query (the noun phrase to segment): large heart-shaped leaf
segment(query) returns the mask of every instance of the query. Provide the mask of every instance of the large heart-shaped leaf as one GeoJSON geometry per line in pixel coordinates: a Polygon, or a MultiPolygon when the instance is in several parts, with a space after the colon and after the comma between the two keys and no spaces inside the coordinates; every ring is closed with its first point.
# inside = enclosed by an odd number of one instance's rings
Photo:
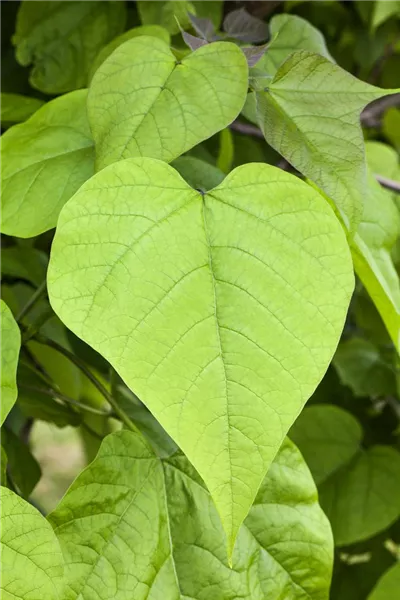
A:
{"type": "Polygon", "coordinates": [[[58,541],[46,519],[31,505],[8,489],[0,487],[1,503],[1,557],[2,563],[1,594],[2,600],[65,600],[62,591],[63,559],[58,541]]]}
{"type": "Polygon", "coordinates": [[[354,543],[366,539],[387,528],[400,516],[400,452],[389,446],[372,446],[366,449],[361,446],[362,430],[357,420],[349,413],[335,406],[327,405],[317,405],[306,408],[299,417],[290,432],[290,436],[298,446],[306,460],[318,486],[321,505],[330,520],[336,544],[340,546],[354,543]]]}
{"type": "Polygon", "coordinates": [[[197,144],[229,125],[236,117],[244,105],[248,84],[248,67],[243,53],[235,44],[220,42],[205,46],[178,61],[166,43],[154,37],[142,36],[130,40],[119,46],[97,71],[91,83],[88,98],[88,111],[91,127],[96,144],[96,162],[99,169],[117,160],[134,156],[148,156],[169,162],[197,144]]]}
{"type": "Polygon", "coordinates": [[[2,136],[2,218],[1,229],[2,233],[19,237],[30,237],[35,236],[55,226],[62,206],[94,172],[94,149],[86,113],[87,90],[79,90],[53,100],[40,109],[26,122],[11,128],[2,136]]]}
{"type": "Polygon", "coordinates": [[[387,570],[379,580],[371,593],[368,597],[368,600],[397,600],[400,588],[400,562],[398,562],[393,566],[387,570]]]}
{"type": "Polygon", "coordinates": [[[52,307],[68,327],[108,359],[128,385],[149,408],[174,440],[178,443],[204,479],[216,503],[232,548],[237,531],[249,509],[261,482],[291,424],[322,377],[332,357],[342,329],[353,285],[353,274],[349,250],[342,227],[324,198],[295,177],[265,163],[238,167],[219,186],[205,195],[189,187],[172,167],[152,159],[131,159],[111,165],[82,186],[60,216],[49,267],[48,286],[52,307]]]}
{"type": "Polygon", "coordinates": [[[86,86],[89,69],[99,50],[123,30],[125,24],[126,10],[124,2],[106,0],[86,2],[79,2],[66,0],[40,1],[32,2],[25,0],[20,5],[13,42],[16,47],[16,57],[19,63],[24,66],[33,65],[30,77],[31,85],[45,93],[56,94],[67,92],[86,86]]]}
{"type": "Polygon", "coordinates": [[[269,144],[280,153],[299,171],[314,182],[335,202],[347,227],[354,231],[363,214],[363,201],[367,186],[367,176],[363,138],[359,121],[361,110],[373,100],[397,91],[377,88],[357,79],[324,57],[304,50],[294,53],[283,63],[266,89],[255,94],[259,124],[269,144]]]}
{"type": "Polygon", "coordinates": [[[17,399],[17,393],[16,376],[21,340],[20,331],[18,326],[14,319],[10,310],[4,301],[0,299],[1,335],[1,414],[0,424],[2,424],[17,399]]]}
{"type": "Polygon", "coordinates": [[[318,504],[316,491],[312,479],[300,454],[290,442],[285,441],[259,491],[254,505],[240,533],[230,569],[227,561],[224,534],[211,498],[199,476],[184,456],[180,455],[164,460],[155,457],[139,436],[127,431],[107,436],[96,459],[75,481],[55,511],[49,517],[61,544],[66,564],[66,582],[68,589],[64,600],[118,600],[156,598],[167,600],[240,598],[244,600],[327,600],[332,562],[332,541],[329,525],[318,504]]]}

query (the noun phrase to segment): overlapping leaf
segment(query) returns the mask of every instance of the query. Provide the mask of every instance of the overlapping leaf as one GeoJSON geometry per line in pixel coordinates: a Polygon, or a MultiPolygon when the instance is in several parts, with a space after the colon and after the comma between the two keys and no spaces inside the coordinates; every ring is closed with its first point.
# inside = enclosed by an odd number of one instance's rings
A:
{"type": "Polygon", "coordinates": [[[86,2],[79,2],[66,0],[40,1],[32,2],[24,0],[19,9],[15,34],[12,41],[16,47],[16,57],[19,63],[24,66],[33,65],[29,80],[33,87],[48,94],[58,94],[85,87],[90,67],[100,49],[112,39],[123,31],[126,16],[124,2],[106,0],[86,2]]]}
{"type": "Polygon", "coordinates": [[[109,166],[84,185],[62,213],[53,246],[47,283],[53,308],[66,325],[110,361],[130,388],[140,397],[202,475],[218,507],[232,549],[238,528],[248,512],[260,484],[290,425],[324,374],[339,339],[353,286],[352,266],[344,232],[328,204],[308,186],[296,178],[268,165],[246,165],[235,170],[215,189],[204,195],[190,188],[170,166],[152,159],[131,159],[109,166]]]}
{"type": "Polygon", "coordinates": [[[2,136],[2,218],[1,231],[6,234],[21,237],[29,237],[37,235],[55,226],[61,208],[80,186],[85,181],[94,173],[94,150],[86,114],[86,89],[65,95],[50,102],[40,109],[26,122],[11,128],[2,136]]]}
{"type": "Polygon", "coordinates": [[[379,580],[371,593],[368,597],[368,600],[397,600],[400,588],[400,563],[398,563],[384,573],[384,575],[379,580]]]}
{"type": "Polygon", "coordinates": [[[134,156],[148,156],[169,162],[200,142],[229,125],[239,113],[245,101],[248,84],[248,70],[246,60],[241,50],[232,43],[220,42],[205,46],[178,61],[165,42],[159,39],[142,36],[130,40],[119,46],[97,71],[91,83],[88,98],[88,113],[92,131],[96,144],[96,162],[98,170],[115,161],[134,156]]]}
{"type": "Polygon", "coordinates": [[[363,201],[367,188],[367,177],[363,139],[358,117],[362,109],[373,100],[396,91],[379,89],[357,79],[324,57],[305,51],[299,51],[290,56],[281,66],[266,89],[255,94],[259,124],[269,144],[281,154],[297,169],[322,189],[336,204],[347,227],[354,232],[363,214],[363,201]]]}
{"type": "Polygon", "coordinates": [[[13,124],[19,123],[24,121],[40,108],[43,106],[44,102],[36,98],[24,96],[20,94],[7,93],[3,92],[1,94],[1,123],[2,127],[7,127],[13,124]]]}
{"type": "Polygon", "coordinates": [[[1,596],[3,600],[64,600],[62,579],[63,573],[63,560],[59,544],[48,522],[35,508],[11,491],[1,486],[0,490],[1,502],[1,555],[2,563],[1,596]]]}
{"type": "Polygon", "coordinates": [[[307,21],[295,15],[285,14],[274,15],[270,22],[270,41],[267,51],[257,64],[257,70],[262,71],[271,76],[274,76],[280,65],[294,52],[298,50],[307,50],[323,56],[330,60],[333,60],[328,50],[323,36],[319,30],[314,27],[307,21]]]}
{"type": "Polygon", "coordinates": [[[1,424],[2,424],[15,402],[17,397],[16,373],[20,349],[21,338],[19,328],[12,315],[11,311],[2,299],[0,305],[1,329],[1,424]]]}
{"type": "Polygon", "coordinates": [[[241,598],[245,600],[311,600],[325,600],[328,596],[332,557],[332,544],[329,526],[317,502],[316,491],[309,473],[297,449],[290,442],[285,441],[259,491],[254,505],[240,533],[231,570],[227,562],[225,537],[216,511],[206,487],[186,458],[180,455],[164,460],[157,458],[139,436],[126,431],[110,435],[103,443],[96,460],[77,478],[56,510],[49,517],[62,548],[66,563],[67,592],[64,600],[89,600],[95,596],[100,600],[133,598],[137,600],[162,597],[166,600],[193,598],[241,598]]]}
{"type": "Polygon", "coordinates": [[[390,446],[373,446],[367,449],[362,448],[361,443],[362,431],[358,422],[351,414],[335,406],[327,405],[317,405],[304,409],[290,432],[290,436],[299,447],[318,485],[321,506],[330,520],[334,535],[335,543],[339,546],[351,544],[368,538],[391,525],[400,515],[400,453],[390,446]]]}

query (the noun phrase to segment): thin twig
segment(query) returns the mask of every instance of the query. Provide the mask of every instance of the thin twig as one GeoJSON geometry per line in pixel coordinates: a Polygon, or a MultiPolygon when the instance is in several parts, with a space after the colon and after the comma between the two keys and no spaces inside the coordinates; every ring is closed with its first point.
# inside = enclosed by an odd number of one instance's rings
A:
{"type": "Polygon", "coordinates": [[[64,347],[53,340],[42,335],[38,334],[34,339],[39,342],[53,348],[57,351],[62,354],[77,366],[82,372],[91,382],[103,396],[111,406],[118,417],[131,431],[138,433],[138,430],[127,414],[125,412],[118,404],[114,398],[97,378],[93,374],[84,362],[64,347]]]}
{"type": "Polygon", "coordinates": [[[16,320],[19,324],[22,320],[30,311],[39,299],[45,294],[46,290],[46,280],[44,280],[32,295],[16,317],[16,320]]]}
{"type": "Polygon", "coordinates": [[[381,116],[387,109],[391,108],[400,107],[400,94],[398,93],[387,96],[378,99],[369,104],[362,112],[360,117],[361,123],[364,127],[369,128],[379,128],[381,124],[381,116]]]}
{"type": "Polygon", "coordinates": [[[381,186],[396,193],[400,193],[400,182],[390,179],[378,174],[375,174],[374,176],[381,186]]]}
{"type": "Polygon", "coordinates": [[[245,135],[249,135],[260,138],[265,139],[263,134],[261,130],[257,126],[236,120],[229,125],[230,129],[237,132],[245,135]]]}

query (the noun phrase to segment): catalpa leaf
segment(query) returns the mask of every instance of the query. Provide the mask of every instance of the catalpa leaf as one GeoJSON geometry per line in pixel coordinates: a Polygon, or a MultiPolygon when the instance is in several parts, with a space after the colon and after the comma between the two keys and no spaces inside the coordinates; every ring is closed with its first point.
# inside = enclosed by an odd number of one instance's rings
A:
{"type": "Polygon", "coordinates": [[[299,51],[291,55],[278,70],[266,89],[255,94],[259,124],[269,144],[303,174],[323,190],[335,203],[347,228],[354,232],[363,215],[363,201],[367,185],[367,178],[364,145],[359,119],[360,112],[370,101],[393,93],[397,90],[382,90],[357,79],[324,57],[305,51],[299,51]]]}
{"type": "Polygon", "coordinates": [[[44,102],[40,99],[24,96],[20,94],[7,93],[3,92],[1,94],[1,123],[2,127],[8,127],[13,124],[19,123],[24,121],[40,108],[43,106],[44,102]]]}
{"type": "Polygon", "coordinates": [[[398,352],[400,352],[400,285],[399,278],[391,257],[391,252],[399,234],[399,214],[389,192],[385,190],[377,183],[372,175],[368,173],[368,186],[364,195],[364,210],[362,220],[353,238],[350,243],[355,271],[367,290],[380,314],[398,352]]]}
{"type": "Polygon", "coordinates": [[[189,185],[195,189],[203,191],[207,191],[219,185],[223,180],[225,176],[223,172],[217,167],[193,156],[182,156],[173,161],[172,165],[189,184],[189,185]]]}
{"type": "Polygon", "coordinates": [[[136,27],[127,31],[113,39],[112,41],[102,48],[91,66],[89,79],[91,80],[95,72],[114,50],[122,44],[133,38],[145,35],[146,36],[155,37],[159,38],[169,45],[170,43],[170,36],[167,30],[158,25],[143,25],[145,26],[136,27]]]}
{"type": "Polygon", "coordinates": [[[349,413],[335,406],[325,405],[318,405],[305,408],[290,431],[290,437],[299,447],[318,485],[320,503],[331,524],[336,545],[340,546],[352,544],[369,538],[391,525],[400,515],[400,452],[389,446],[372,446],[365,450],[361,445],[362,431],[357,420],[349,413]]]}
{"type": "Polygon", "coordinates": [[[20,330],[12,315],[11,311],[3,300],[0,300],[1,332],[1,426],[4,422],[6,417],[15,403],[17,396],[16,374],[21,342],[20,330]]]}
{"type": "Polygon", "coordinates": [[[25,498],[28,499],[41,477],[41,469],[39,464],[34,457],[29,448],[13,431],[3,427],[1,431],[1,442],[7,457],[7,461],[8,475],[12,482],[14,491],[18,491],[19,494],[25,498]]]}
{"type": "Polygon", "coordinates": [[[165,42],[159,39],[142,36],[124,43],[102,64],[93,78],[88,95],[88,113],[93,135],[96,143],[96,161],[98,170],[115,161],[134,156],[148,156],[169,162],[202,141],[229,125],[236,117],[242,108],[245,101],[248,83],[248,68],[242,50],[233,44],[225,42],[217,42],[201,48],[178,61],[165,42]]]}
{"type": "Polygon", "coordinates": [[[186,454],[207,484],[222,518],[231,552],[239,526],[248,512],[260,484],[287,431],[324,374],[339,340],[353,286],[353,272],[344,230],[323,198],[298,178],[266,164],[245,165],[230,173],[219,186],[206,195],[194,190],[167,164],[151,159],[130,159],[113,164],[85,183],[60,215],[47,278],[52,307],[65,324],[107,359],[186,454]]]}
{"type": "Polygon", "coordinates": [[[1,507],[1,553],[2,561],[1,596],[3,600],[64,600],[62,581],[63,571],[63,559],[58,541],[50,525],[46,520],[36,509],[10,490],[0,487],[1,507]]]}
{"type": "Polygon", "coordinates": [[[15,34],[13,40],[16,50],[17,61],[24,66],[33,65],[29,80],[33,87],[48,94],[58,94],[75,90],[86,86],[90,67],[100,49],[124,30],[126,15],[125,2],[104,0],[87,2],[80,2],[64,0],[42,1],[32,2],[24,0],[21,4],[18,14],[15,34]]]}
{"type": "Polygon", "coordinates": [[[80,90],[60,97],[48,103],[40,109],[26,122],[11,128],[2,136],[2,217],[1,232],[9,235],[23,237],[33,237],[55,226],[61,207],[94,172],[94,149],[86,113],[87,90],[80,90]]]}
{"type": "Polygon", "coordinates": [[[228,35],[228,36],[239,40],[243,42],[255,43],[265,41],[268,36],[268,25],[260,19],[248,13],[243,7],[229,13],[225,18],[223,24],[223,29],[228,35]]]}
{"type": "Polygon", "coordinates": [[[261,70],[272,76],[275,74],[279,67],[291,54],[297,50],[307,50],[323,56],[332,61],[334,60],[329,53],[323,36],[319,30],[314,27],[307,21],[298,16],[287,14],[274,15],[270,22],[270,41],[267,51],[257,65],[257,69],[261,70]]]}
{"type": "Polygon", "coordinates": [[[206,487],[187,459],[182,454],[160,461],[139,436],[124,430],[105,439],[95,460],[75,481],[57,508],[49,517],[61,545],[66,564],[67,600],[110,599],[115,600],[157,598],[168,600],[214,597],[219,598],[241,598],[245,600],[279,600],[325,600],[328,596],[332,559],[332,543],[329,525],[318,504],[316,491],[310,475],[299,452],[290,442],[285,441],[259,491],[255,503],[240,532],[230,569],[226,556],[225,537],[216,511],[206,487]]]}
{"type": "Polygon", "coordinates": [[[157,24],[165,28],[171,35],[179,33],[179,24],[185,29],[189,28],[191,24],[189,17],[189,13],[197,13],[193,3],[187,0],[137,0],[136,5],[143,25],[148,25],[157,24]]]}
{"type": "Polygon", "coordinates": [[[368,600],[397,600],[400,588],[400,563],[398,562],[384,573],[377,583],[370,595],[368,596],[368,600]]]}

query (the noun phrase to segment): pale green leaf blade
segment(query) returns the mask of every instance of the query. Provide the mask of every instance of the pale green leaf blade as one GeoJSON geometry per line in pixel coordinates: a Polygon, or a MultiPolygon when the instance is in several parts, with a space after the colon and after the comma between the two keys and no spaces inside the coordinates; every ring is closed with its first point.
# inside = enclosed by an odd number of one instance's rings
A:
{"type": "Polygon", "coordinates": [[[118,36],[103,48],[101,50],[94,61],[90,70],[90,81],[94,74],[101,65],[112,53],[115,49],[125,42],[136,37],[146,35],[144,36],[156,37],[162,40],[169,45],[170,43],[170,36],[167,30],[158,25],[145,25],[136,27],[129,30],[118,36]]]}
{"type": "Polygon", "coordinates": [[[255,164],[237,168],[215,189],[204,195],[190,188],[170,166],[152,159],[131,159],[114,164],[96,175],[79,190],[60,216],[47,279],[52,306],[66,325],[105,357],[187,455],[206,482],[217,505],[232,549],[237,530],[248,512],[262,479],[289,428],[320,380],[330,362],[340,336],[353,286],[353,274],[349,251],[343,230],[325,199],[295,177],[269,165],[255,164]]]}
{"type": "Polygon", "coordinates": [[[14,319],[10,310],[4,301],[0,300],[0,307],[1,329],[1,419],[0,424],[4,423],[6,417],[15,403],[17,396],[16,374],[21,342],[21,337],[19,327],[14,319]]]}
{"type": "Polygon", "coordinates": [[[126,431],[106,437],[96,459],[75,481],[57,508],[49,517],[61,544],[66,562],[68,591],[65,600],[90,600],[94,592],[99,600],[134,598],[138,600],[153,599],[177,600],[207,597],[213,589],[219,598],[242,598],[246,600],[311,600],[327,600],[332,564],[332,539],[328,523],[317,502],[317,494],[311,477],[297,449],[288,440],[284,443],[260,489],[255,503],[240,533],[230,569],[227,561],[225,536],[210,496],[202,481],[184,456],[179,455],[163,461],[155,457],[139,436],[126,431]]]}
{"type": "Polygon", "coordinates": [[[231,43],[219,42],[207,45],[178,61],[164,41],[153,37],[139,36],[119,46],[97,71],[91,83],[88,98],[88,114],[96,146],[96,162],[98,170],[118,160],[135,156],[148,156],[169,162],[230,124],[236,117],[244,105],[248,83],[248,69],[244,55],[238,47],[231,43]]]}
{"type": "Polygon", "coordinates": [[[291,53],[297,50],[307,50],[323,56],[332,61],[334,61],[328,50],[322,33],[307,21],[296,15],[284,14],[274,15],[270,22],[270,37],[271,41],[265,54],[256,65],[256,70],[263,71],[273,77],[281,64],[289,57],[291,53]]]}
{"type": "Polygon", "coordinates": [[[195,6],[190,1],[186,0],[137,0],[137,6],[140,18],[143,25],[150,25],[157,24],[165,28],[171,34],[177,34],[180,30],[179,25],[184,29],[191,26],[188,13],[196,14],[195,6]]]}
{"type": "Polygon", "coordinates": [[[306,408],[301,414],[290,432],[290,437],[297,443],[309,466],[318,484],[320,503],[331,524],[336,545],[340,546],[352,544],[369,538],[390,526],[400,515],[400,452],[389,446],[372,446],[365,450],[361,447],[361,429],[356,419],[346,411],[337,407],[328,405],[319,405],[306,408]]]}
{"type": "Polygon", "coordinates": [[[66,0],[40,1],[34,3],[24,0],[21,4],[17,17],[16,32],[12,40],[16,48],[16,57],[19,63],[24,66],[33,65],[30,76],[30,82],[33,87],[49,94],[59,94],[72,91],[86,86],[90,67],[100,49],[124,30],[126,15],[125,2],[104,0],[87,2],[79,2],[66,0]]]}
{"type": "Polygon", "coordinates": [[[279,69],[266,91],[256,93],[257,112],[260,126],[269,144],[287,159],[292,165],[324,191],[336,204],[347,228],[354,231],[363,214],[363,200],[367,185],[364,145],[359,118],[362,109],[373,100],[393,93],[397,90],[381,90],[357,79],[322,56],[305,51],[299,51],[291,55],[279,69]]]}
{"type": "Polygon", "coordinates": [[[0,487],[1,501],[1,551],[2,565],[1,594],[2,600],[63,600],[62,586],[63,560],[59,544],[50,525],[46,520],[36,509],[10,490],[0,487]]]}
{"type": "Polygon", "coordinates": [[[1,121],[2,127],[22,122],[29,118],[36,111],[43,106],[44,102],[40,99],[24,96],[20,94],[9,93],[1,92],[1,121]]]}
{"type": "Polygon", "coordinates": [[[379,580],[371,593],[368,597],[368,600],[397,600],[399,596],[400,584],[400,563],[397,563],[385,572],[379,580]]]}
{"type": "Polygon", "coordinates": [[[87,90],[80,90],[60,97],[48,103],[38,111],[25,123],[10,128],[2,137],[2,220],[1,231],[6,234],[21,237],[30,237],[35,236],[55,226],[62,206],[94,172],[94,149],[86,114],[87,90]]]}

